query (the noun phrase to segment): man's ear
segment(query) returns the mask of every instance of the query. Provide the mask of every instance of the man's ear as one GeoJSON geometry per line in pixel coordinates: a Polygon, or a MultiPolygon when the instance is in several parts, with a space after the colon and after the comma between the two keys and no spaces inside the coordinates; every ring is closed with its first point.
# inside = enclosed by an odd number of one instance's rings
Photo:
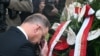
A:
{"type": "Polygon", "coordinates": [[[40,27],[39,25],[35,25],[34,28],[34,32],[37,33],[40,27]]]}

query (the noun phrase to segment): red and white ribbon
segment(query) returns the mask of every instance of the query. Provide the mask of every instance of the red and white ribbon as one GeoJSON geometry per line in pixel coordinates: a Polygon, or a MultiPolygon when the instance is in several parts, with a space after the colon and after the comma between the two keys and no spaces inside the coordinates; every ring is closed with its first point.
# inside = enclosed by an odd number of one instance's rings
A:
{"type": "Polygon", "coordinates": [[[91,28],[94,17],[93,14],[94,14],[94,10],[88,5],[85,5],[85,15],[84,13],[85,18],[81,28],[80,29],[76,37],[75,43],[75,47],[74,56],[86,56],[87,44],[87,39],[90,28],[91,28]]]}
{"type": "Polygon", "coordinates": [[[57,43],[57,40],[58,42],[60,38],[64,31],[71,21],[70,20],[68,21],[64,22],[66,23],[61,23],[60,26],[59,25],[53,36],[50,40],[48,47],[49,47],[48,54],[48,56],[52,56],[52,53],[54,48],[57,43]]]}

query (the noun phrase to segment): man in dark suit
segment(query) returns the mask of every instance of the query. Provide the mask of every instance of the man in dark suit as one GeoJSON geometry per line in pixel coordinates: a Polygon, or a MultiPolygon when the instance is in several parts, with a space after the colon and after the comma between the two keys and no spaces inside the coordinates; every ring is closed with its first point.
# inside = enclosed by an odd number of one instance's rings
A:
{"type": "MultiPolygon", "coordinates": [[[[36,56],[36,51],[37,53],[35,46],[35,44],[40,44],[41,40],[45,38],[42,36],[45,36],[48,32],[50,25],[49,21],[48,20],[44,15],[38,13],[36,14],[35,14],[28,16],[25,20],[21,25],[16,27],[12,27],[7,31],[3,33],[0,34],[0,56],[36,56]]],[[[42,46],[41,52],[42,51],[41,53],[40,51],[40,55],[42,56],[46,56],[47,54],[47,50],[48,50],[46,41],[45,40],[43,45],[42,46]]]]}

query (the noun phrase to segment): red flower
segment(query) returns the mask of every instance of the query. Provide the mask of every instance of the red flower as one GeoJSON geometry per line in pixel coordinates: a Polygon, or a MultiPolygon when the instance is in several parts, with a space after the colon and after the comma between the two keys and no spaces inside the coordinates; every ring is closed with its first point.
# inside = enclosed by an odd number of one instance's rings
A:
{"type": "Polygon", "coordinates": [[[56,50],[64,50],[68,48],[69,46],[67,43],[66,38],[65,37],[61,37],[60,39],[54,48],[56,50]]]}

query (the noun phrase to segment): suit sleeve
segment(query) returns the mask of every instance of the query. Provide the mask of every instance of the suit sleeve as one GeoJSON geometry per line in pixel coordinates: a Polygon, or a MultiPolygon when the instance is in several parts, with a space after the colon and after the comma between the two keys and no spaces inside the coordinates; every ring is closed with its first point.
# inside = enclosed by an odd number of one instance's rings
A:
{"type": "Polygon", "coordinates": [[[32,48],[28,46],[23,46],[25,47],[21,47],[18,52],[15,56],[37,56],[35,52],[36,52],[35,48],[32,48]]]}
{"type": "Polygon", "coordinates": [[[10,2],[8,8],[13,9],[18,11],[22,11],[33,12],[33,7],[32,0],[10,0],[10,2]]]}

